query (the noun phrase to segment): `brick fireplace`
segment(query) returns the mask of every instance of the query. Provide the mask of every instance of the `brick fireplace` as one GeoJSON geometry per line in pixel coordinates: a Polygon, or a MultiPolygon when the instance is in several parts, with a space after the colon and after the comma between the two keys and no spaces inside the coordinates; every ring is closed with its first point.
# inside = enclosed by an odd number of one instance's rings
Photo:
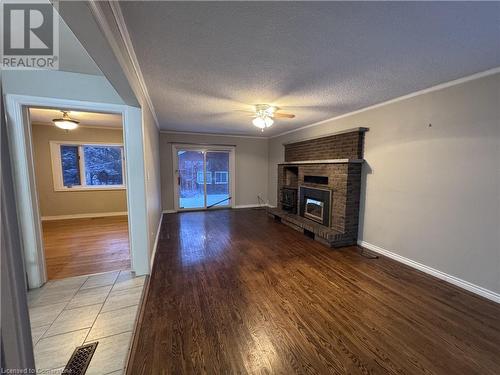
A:
{"type": "Polygon", "coordinates": [[[368,128],[357,128],[348,131],[327,136],[293,143],[285,144],[285,162],[278,165],[278,207],[269,211],[271,215],[285,224],[312,237],[321,242],[333,247],[355,244],[357,240],[361,183],[361,173],[363,161],[363,149],[364,135],[368,128]]]}

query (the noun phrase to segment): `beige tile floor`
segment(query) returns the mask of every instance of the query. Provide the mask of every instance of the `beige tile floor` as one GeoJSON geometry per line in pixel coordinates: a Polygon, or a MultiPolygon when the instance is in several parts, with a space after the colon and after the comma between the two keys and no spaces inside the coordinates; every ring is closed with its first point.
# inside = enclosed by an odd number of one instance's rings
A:
{"type": "Polygon", "coordinates": [[[76,347],[86,343],[98,341],[99,343],[87,371],[88,375],[122,374],[125,367],[133,330],[144,283],[145,277],[136,277],[129,271],[117,271],[88,276],[76,277],[50,281],[41,288],[29,291],[28,296],[32,333],[37,371],[55,374],[61,372],[76,347]]]}

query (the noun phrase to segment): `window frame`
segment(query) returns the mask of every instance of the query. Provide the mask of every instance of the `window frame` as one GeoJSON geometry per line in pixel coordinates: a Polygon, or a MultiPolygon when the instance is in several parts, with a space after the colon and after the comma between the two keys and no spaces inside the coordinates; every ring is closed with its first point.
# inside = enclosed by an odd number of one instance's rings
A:
{"type": "Polygon", "coordinates": [[[88,191],[111,190],[125,190],[127,182],[126,177],[125,156],[123,143],[103,142],[62,141],[50,141],[50,152],[54,191],[60,192],[77,191],[88,191]],[[91,146],[104,147],[108,146],[113,147],[120,147],[122,160],[122,173],[123,185],[87,185],[86,182],[85,173],[84,146],[91,146]],[[74,185],[70,187],[64,185],[62,168],[61,151],[61,146],[78,146],[80,179],[80,185],[74,185]]]}
{"type": "Polygon", "coordinates": [[[214,178],[215,184],[229,184],[229,172],[227,171],[214,171],[214,178]],[[225,180],[224,182],[218,181],[217,177],[218,173],[219,175],[223,175],[225,176],[225,180]]]}
{"type": "MultiPolygon", "coordinates": [[[[197,170],[196,182],[197,184],[202,185],[205,183],[203,179],[203,170],[199,170],[198,172],[197,170]],[[200,180],[200,174],[202,178],[200,180]]],[[[212,172],[208,171],[205,173],[206,183],[207,184],[212,184],[213,182],[212,176],[212,172]]]]}

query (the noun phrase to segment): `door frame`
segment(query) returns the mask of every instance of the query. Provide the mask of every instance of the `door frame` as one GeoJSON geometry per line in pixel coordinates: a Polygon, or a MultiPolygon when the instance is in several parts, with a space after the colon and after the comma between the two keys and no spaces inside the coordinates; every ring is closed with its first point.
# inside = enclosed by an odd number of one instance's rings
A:
{"type": "MultiPolygon", "coordinates": [[[[179,144],[172,144],[172,163],[173,179],[174,207],[176,211],[191,211],[208,210],[226,208],[233,208],[235,205],[235,157],[236,146],[230,146],[206,145],[186,144],[177,143],[179,144]],[[179,208],[178,163],[178,150],[185,150],[200,151],[204,153],[204,158],[206,158],[206,151],[229,151],[229,186],[230,204],[225,206],[217,206],[210,208],[203,207],[199,208],[179,208]]],[[[206,172],[206,163],[204,163],[204,172],[206,172]]],[[[204,188],[206,197],[206,182],[204,188]]]]}
{"type": "Polygon", "coordinates": [[[28,107],[42,107],[92,112],[116,113],[122,115],[124,146],[126,161],[126,188],[129,230],[129,241],[132,270],[138,275],[150,274],[148,225],[146,203],[146,195],[142,112],[140,108],[124,105],[93,102],[11,94],[6,94],[7,127],[16,192],[16,204],[18,208],[18,218],[21,234],[23,253],[29,288],[37,288],[41,286],[47,281],[47,277],[40,216],[36,186],[33,158],[31,126],[28,107]]]}

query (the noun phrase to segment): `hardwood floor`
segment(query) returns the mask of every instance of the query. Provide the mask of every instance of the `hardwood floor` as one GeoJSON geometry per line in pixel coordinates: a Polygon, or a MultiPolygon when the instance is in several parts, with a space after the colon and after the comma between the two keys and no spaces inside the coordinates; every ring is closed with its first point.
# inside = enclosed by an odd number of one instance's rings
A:
{"type": "Polygon", "coordinates": [[[500,305],[496,304],[384,257],[372,260],[360,256],[356,247],[332,250],[281,224],[274,222],[261,210],[225,210],[165,215],[148,293],[130,359],[127,374],[311,374],[500,374],[500,305]]]}
{"type": "Polygon", "coordinates": [[[48,221],[43,221],[43,232],[46,266],[49,280],[116,270],[130,269],[130,260],[127,216],[118,216],[110,217],[48,221]]]}

